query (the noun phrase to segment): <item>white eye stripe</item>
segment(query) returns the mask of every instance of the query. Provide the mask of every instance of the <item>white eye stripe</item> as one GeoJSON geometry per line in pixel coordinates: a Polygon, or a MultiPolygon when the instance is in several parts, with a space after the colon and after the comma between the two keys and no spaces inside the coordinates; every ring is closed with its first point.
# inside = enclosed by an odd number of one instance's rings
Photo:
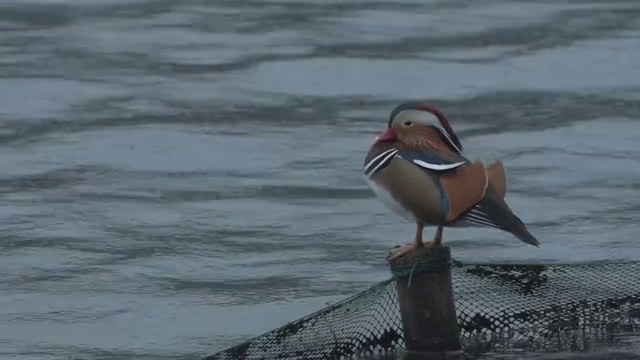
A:
{"type": "Polygon", "coordinates": [[[409,121],[415,124],[428,125],[435,125],[439,127],[440,123],[438,119],[435,115],[430,112],[412,109],[408,109],[398,113],[394,119],[394,121],[400,121],[403,123],[409,121]]]}

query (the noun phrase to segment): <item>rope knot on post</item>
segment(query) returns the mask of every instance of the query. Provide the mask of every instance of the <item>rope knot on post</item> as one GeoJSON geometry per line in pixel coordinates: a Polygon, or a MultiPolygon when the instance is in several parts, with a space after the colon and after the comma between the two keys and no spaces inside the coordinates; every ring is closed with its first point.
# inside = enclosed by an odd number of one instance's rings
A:
{"type": "Polygon", "coordinates": [[[427,262],[415,263],[412,265],[391,267],[390,271],[394,278],[408,276],[408,287],[410,287],[413,276],[418,274],[425,273],[430,273],[437,272],[448,269],[452,266],[453,262],[451,261],[445,261],[443,262],[432,262],[434,263],[427,262]]]}

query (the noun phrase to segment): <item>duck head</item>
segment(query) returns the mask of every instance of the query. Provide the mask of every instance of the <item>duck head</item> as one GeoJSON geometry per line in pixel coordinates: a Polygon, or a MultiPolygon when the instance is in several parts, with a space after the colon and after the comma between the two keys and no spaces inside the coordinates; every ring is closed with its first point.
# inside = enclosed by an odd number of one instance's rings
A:
{"type": "Polygon", "coordinates": [[[388,129],[381,134],[376,138],[376,142],[382,142],[397,141],[406,143],[410,143],[420,137],[425,131],[429,131],[435,128],[444,136],[449,144],[460,153],[462,150],[462,146],[457,135],[451,126],[447,118],[443,113],[433,106],[416,102],[407,102],[397,106],[391,113],[389,118],[388,129]]]}

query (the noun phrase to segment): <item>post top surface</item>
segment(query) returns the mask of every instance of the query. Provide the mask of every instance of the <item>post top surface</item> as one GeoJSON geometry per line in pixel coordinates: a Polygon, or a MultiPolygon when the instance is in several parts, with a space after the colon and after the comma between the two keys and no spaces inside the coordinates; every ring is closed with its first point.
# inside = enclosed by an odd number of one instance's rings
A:
{"type": "Polygon", "coordinates": [[[402,267],[411,266],[417,264],[430,264],[450,262],[451,260],[451,254],[449,246],[443,245],[439,245],[437,246],[426,246],[422,248],[419,248],[393,260],[388,260],[389,265],[392,267],[402,267]]]}

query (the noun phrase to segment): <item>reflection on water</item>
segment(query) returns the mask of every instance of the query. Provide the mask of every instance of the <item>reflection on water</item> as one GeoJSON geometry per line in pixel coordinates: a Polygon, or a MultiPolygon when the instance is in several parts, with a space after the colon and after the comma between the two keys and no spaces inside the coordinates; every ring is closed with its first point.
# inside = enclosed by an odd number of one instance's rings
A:
{"type": "Polygon", "coordinates": [[[428,1],[219,1],[115,0],[75,1],[9,0],[0,5],[0,274],[0,357],[27,359],[84,358],[195,359],[293,320],[389,277],[383,259],[388,248],[411,237],[412,226],[389,214],[364,184],[359,167],[370,142],[385,124],[388,113],[399,101],[421,97],[444,109],[461,135],[469,157],[485,160],[504,159],[508,174],[508,201],[544,245],[535,251],[493,230],[455,229],[444,233],[457,258],[479,260],[582,261],[639,258],[635,221],[640,213],[640,149],[637,145],[640,111],[639,49],[640,5],[635,1],[566,0],[560,3],[491,0],[480,3],[428,1]]]}

